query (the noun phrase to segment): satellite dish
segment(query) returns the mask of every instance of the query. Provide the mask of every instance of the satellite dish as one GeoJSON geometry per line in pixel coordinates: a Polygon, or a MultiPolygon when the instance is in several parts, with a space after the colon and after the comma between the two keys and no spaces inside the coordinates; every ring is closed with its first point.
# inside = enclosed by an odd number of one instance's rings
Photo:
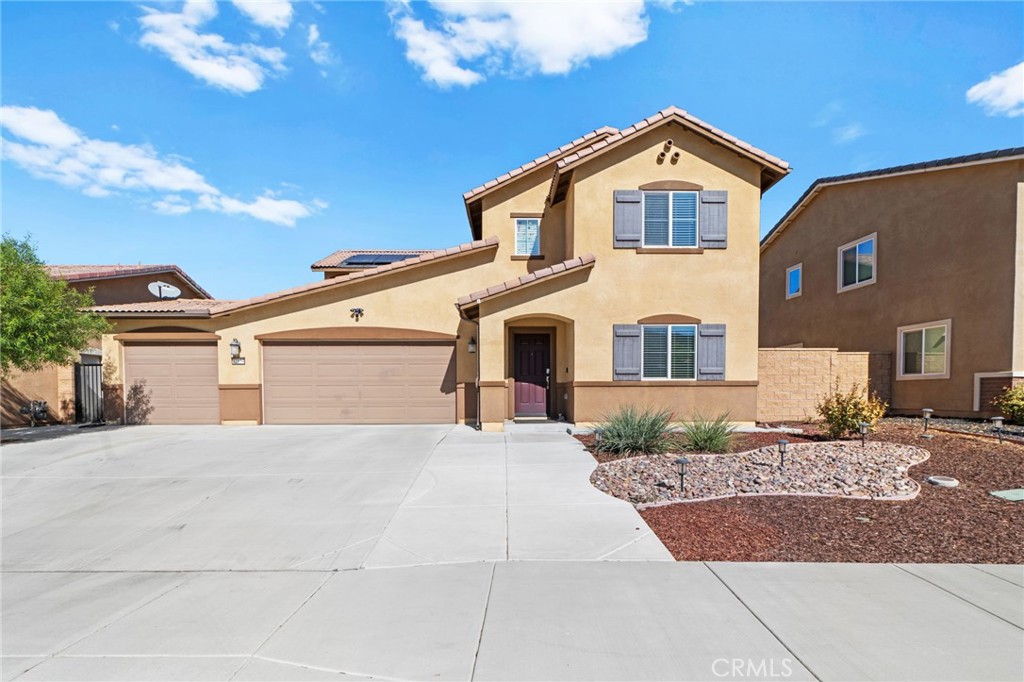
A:
{"type": "Polygon", "coordinates": [[[157,298],[163,300],[169,300],[178,298],[181,294],[180,289],[170,284],[159,281],[154,281],[148,285],[148,289],[151,294],[157,298]]]}

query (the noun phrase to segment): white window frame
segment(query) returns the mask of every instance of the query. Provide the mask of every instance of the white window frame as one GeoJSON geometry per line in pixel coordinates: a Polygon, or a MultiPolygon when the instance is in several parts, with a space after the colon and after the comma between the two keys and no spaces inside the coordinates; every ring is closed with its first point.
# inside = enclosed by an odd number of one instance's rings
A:
{"type": "Polygon", "coordinates": [[[536,256],[541,255],[541,218],[521,217],[514,218],[514,232],[513,237],[514,251],[514,255],[519,256],[536,256]],[[523,253],[519,251],[519,245],[518,234],[520,221],[532,221],[537,220],[537,238],[535,244],[535,252],[523,253]]]}
{"type": "Polygon", "coordinates": [[[641,190],[642,199],[641,204],[642,208],[641,217],[641,247],[649,249],[660,249],[698,248],[700,244],[700,192],[696,190],[641,190]],[[673,196],[678,193],[695,194],[696,201],[695,236],[694,244],[680,245],[673,244],[672,219],[673,196]],[[668,229],[669,245],[647,245],[646,240],[645,218],[646,214],[646,198],[649,193],[660,194],[668,194],[669,201],[668,208],[668,229]]]}
{"type": "Polygon", "coordinates": [[[798,297],[802,295],[803,282],[802,269],[802,262],[789,267],[786,271],[784,285],[785,298],[787,300],[798,297]],[[794,270],[799,271],[799,286],[797,292],[791,294],[789,291],[789,281],[790,275],[794,270]]]}
{"type": "Polygon", "coordinates": [[[698,344],[699,330],[697,324],[641,324],[641,349],[640,356],[641,362],[640,375],[641,381],[695,381],[698,374],[698,344]],[[694,374],[693,378],[680,379],[672,377],[671,356],[671,351],[672,327],[689,327],[693,329],[694,335],[694,374]],[[668,329],[667,352],[667,370],[666,377],[649,377],[645,376],[644,360],[644,343],[646,331],[648,327],[665,327],[668,329]]]}
{"type": "MultiPolygon", "coordinates": [[[[950,365],[952,330],[952,319],[941,320],[902,326],[897,328],[897,380],[919,380],[950,379],[950,365]],[[945,344],[944,371],[939,373],[904,374],[904,335],[909,332],[922,331],[922,338],[924,334],[924,330],[943,326],[945,330],[945,344]]],[[[924,360],[922,356],[922,373],[924,368],[924,360]]]]}
{"type": "Polygon", "coordinates": [[[877,282],[878,266],[878,244],[877,231],[838,247],[837,252],[837,294],[872,285],[877,282]],[[854,248],[868,241],[873,241],[872,272],[871,278],[865,281],[845,286],[843,284],[843,266],[842,255],[844,251],[854,248]]]}

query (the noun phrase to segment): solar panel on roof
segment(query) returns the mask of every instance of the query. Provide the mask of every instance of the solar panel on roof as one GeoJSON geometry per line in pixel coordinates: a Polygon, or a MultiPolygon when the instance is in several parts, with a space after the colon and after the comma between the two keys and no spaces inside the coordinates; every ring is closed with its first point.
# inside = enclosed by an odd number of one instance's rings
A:
{"type": "Polygon", "coordinates": [[[416,256],[419,254],[381,254],[364,253],[360,254],[355,254],[345,259],[340,265],[343,267],[375,267],[408,259],[416,256]]]}

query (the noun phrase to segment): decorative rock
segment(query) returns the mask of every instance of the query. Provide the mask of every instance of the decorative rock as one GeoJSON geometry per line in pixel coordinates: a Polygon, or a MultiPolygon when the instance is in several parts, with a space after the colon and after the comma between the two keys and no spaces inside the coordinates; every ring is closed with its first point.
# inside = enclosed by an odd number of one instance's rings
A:
{"type": "Polygon", "coordinates": [[[959,481],[955,478],[943,476],[930,476],[925,480],[930,484],[940,487],[945,487],[950,488],[959,486],[959,481]]]}
{"type": "Polygon", "coordinates": [[[919,488],[916,482],[906,477],[909,467],[925,461],[930,454],[919,447],[875,441],[864,445],[839,442],[789,444],[785,470],[779,469],[778,454],[773,446],[738,454],[720,455],[689,454],[691,462],[687,467],[685,496],[680,497],[674,454],[633,457],[600,464],[591,476],[592,484],[604,492],[637,505],[704,500],[740,494],[819,494],[877,499],[899,499],[913,496],[919,488]]]}

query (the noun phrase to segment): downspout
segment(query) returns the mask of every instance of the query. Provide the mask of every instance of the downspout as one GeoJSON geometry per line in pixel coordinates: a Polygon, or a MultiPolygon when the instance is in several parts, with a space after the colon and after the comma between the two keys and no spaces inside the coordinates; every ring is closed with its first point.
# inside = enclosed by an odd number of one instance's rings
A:
{"type": "MultiPolygon", "coordinates": [[[[457,309],[461,319],[474,325],[476,329],[477,350],[474,354],[476,357],[476,376],[475,380],[476,392],[476,429],[482,431],[482,414],[481,416],[482,403],[480,387],[480,380],[481,362],[480,360],[481,348],[480,328],[479,319],[475,320],[471,319],[465,315],[461,307],[456,304],[457,309]]],[[[476,302],[479,311],[479,298],[476,302]]]]}

